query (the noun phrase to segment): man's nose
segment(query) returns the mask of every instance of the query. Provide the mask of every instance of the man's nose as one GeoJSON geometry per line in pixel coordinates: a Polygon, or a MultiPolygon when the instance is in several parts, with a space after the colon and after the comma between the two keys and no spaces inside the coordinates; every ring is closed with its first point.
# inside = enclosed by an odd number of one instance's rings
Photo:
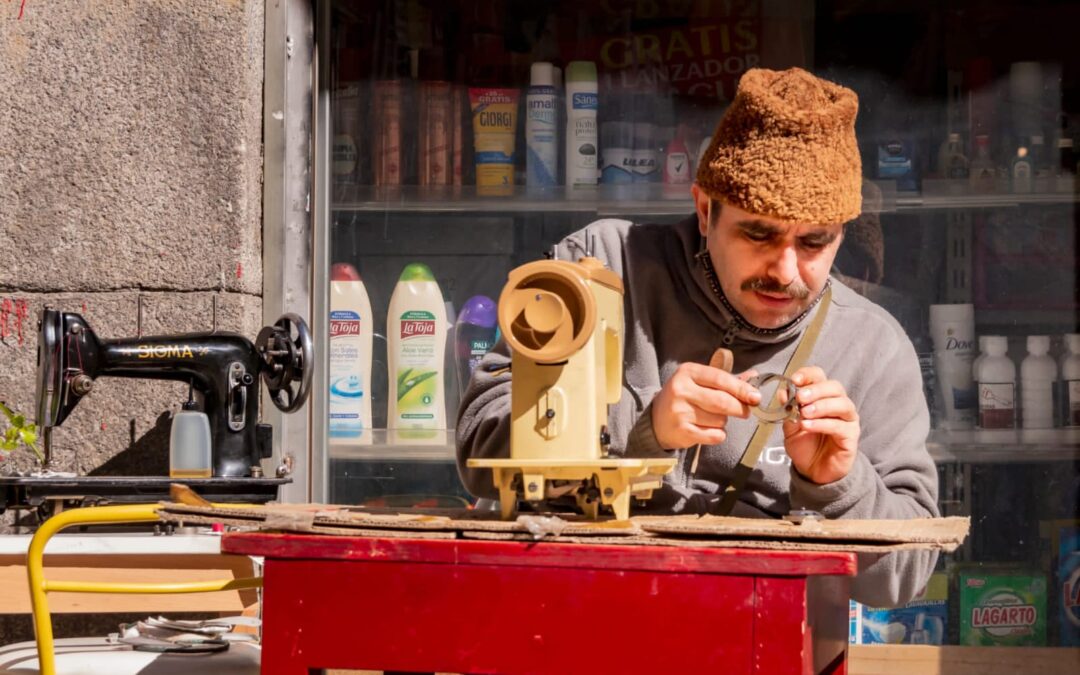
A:
{"type": "Polygon", "coordinates": [[[779,250],[775,258],[771,261],[768,272],[770,276],[782,285],[786,287],[798,278],[798,263],[797,254],[793,246],[785,246],[779,250]]]}

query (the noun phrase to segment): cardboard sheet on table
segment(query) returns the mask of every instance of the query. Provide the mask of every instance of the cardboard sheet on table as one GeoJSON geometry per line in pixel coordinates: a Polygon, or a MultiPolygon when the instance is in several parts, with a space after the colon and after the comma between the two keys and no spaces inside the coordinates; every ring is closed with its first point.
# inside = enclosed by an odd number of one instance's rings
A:
{"type": "Polygon", "coordinates": [[[644,545],[713,546],[783,549],[832,550],[881,553],[899,550],[922,549],[955,550],[967,536],[971,520],[957,517],[898,520],[836,520],[814,521],[800,525],[783,520],[753,519],[711,516],[637,516],[628,521],[601,520],[593,522],[575,514],[526,514],[516,521],[502,521],[497,512],[460,509],[401,512],[322,504],[272,504],[253,507],[208,506],[162,503],[158,513],[168,522],[190,524],[218,523],[255,529],[335,535],[382,537],[465,538],[536,540],[540,531],[545,539],[571,543],[578,540],[594,543],[613,542],[644,545]]]}
{"type": "Polygon", "coordinates": [[[779,519],[754,519],[714,516],[640,516],[633,519],[645,532],[671,536],[691,536],[695,539],[762,539],[769,540],[888,544],[912,544],[922,548],[940,548],[951,552],[966,538],[970,528],[970,519],[965,517],[929,518],[886,520],[838,519],[808,521],[801,524],[779,519]]]}
{"type": "MultiPolygon", "coordinates": [[[[229,525],[297,532],[310,532],[360,535],[360,529],[382,532],[443,532],[482,531],[531,533],[524,520],[502,521],[497,512],[462,509],[442,510],[420,510],[404,513],[347,506],[304,504],[289,505],[275,504],[251,507],[204,506],[163,503],[158,513],[166,522],[201,523],[219,522],[229,525]],[[343,532],[329,532],[327,528],[337,528],[343,532]],[[210,519],[196,521],[195,517],[210,519]]],[[[641,534],[642,530],[632,521],[600,520],[595,522],[578,514],[522,514],[525,518],[555,515],[562,521],[558,529],[559,536],[629,536],[641,534]]]]}

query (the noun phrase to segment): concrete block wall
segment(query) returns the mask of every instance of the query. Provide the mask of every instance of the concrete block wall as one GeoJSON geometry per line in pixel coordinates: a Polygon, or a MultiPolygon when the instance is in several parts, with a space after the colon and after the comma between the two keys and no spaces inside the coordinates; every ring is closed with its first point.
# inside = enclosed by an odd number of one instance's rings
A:
{"type": "MultiPolygon", "coordinates": [[[[37,314],[43,305],[82,312],[99,337],[136,336],[141,295],[143,335],[211,329],[215,296],[218,328],[254,338],[261,326],[262,252],[261,223],[264,0],[27,0],[19,19],[20,1],[0,5],[0,399],[31,416],[33,409],[37,314]]],[[[113,475],[161,475],[167,466],[168,415],[186,398],[186,387],[175,383],[102,378],[54,436],[55,469],[113,475]]],[[[0,474],[31,466],[29,452],[0,458],[0,474]]]]}

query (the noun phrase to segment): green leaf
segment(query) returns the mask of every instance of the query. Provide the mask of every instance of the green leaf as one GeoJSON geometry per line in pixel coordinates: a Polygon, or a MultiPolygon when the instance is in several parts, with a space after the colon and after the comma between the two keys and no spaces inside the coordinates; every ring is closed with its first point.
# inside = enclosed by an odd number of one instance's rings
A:
{"type": "MultiPolygon", "coordinates": [[[[403,386],[409,375],[413,372],[413,368],[408,368],[399,373],[397,379],[397,386],[399,390],[403,386]]],[[[400,399],[400,393],[399,396],[400,399]]]]}
{"type": "Polygon", "coordinates": [[[14,451],[18,447],[19,443],[16,441],[4,441],[0,443],[0,448],[7,451],[14,451]]]}
{"type": "Polygon", "coordinates": [[[399,388],[397,397],[399,401],[413,388],[422,382],[433,377],[437,374],[437,371],[428,371],[402,383],[399,388]]]}
{"type": "Polygon", "coordinates": [[[11,424],[15,427],[21,428],[26,426],[26,421],[25,416],[21,415],[16,415],[11,418],[11,424]]]}
{"type": "Polygon", "coordinates": [[[6,430],[5,435],[5,441],[10,442],[17,442],[19,438],[19,428],[11,427],[6,430]]]}
{"type": "Polygon", "coordinates": [[[38,436],[35,430],[31,427],[29,428],[25,428],[20,431],[21,440],[28,445],[31,445],[37,441],[38,436]]]}

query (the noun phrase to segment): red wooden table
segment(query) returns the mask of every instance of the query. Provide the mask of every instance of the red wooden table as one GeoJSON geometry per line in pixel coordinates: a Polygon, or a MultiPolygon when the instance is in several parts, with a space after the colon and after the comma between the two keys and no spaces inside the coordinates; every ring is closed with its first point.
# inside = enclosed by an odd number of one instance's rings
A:
{"type": "Polygon", "coordinates": [[[233,532],[224,536],[221,549],[228,553],[265,556],[263,674],[300,675],[317,668],[333,668],[471,673],[794,673],[846,673],[849,583],[857,568],[853,553],[469,540],[436,540],[233,532]]]}

